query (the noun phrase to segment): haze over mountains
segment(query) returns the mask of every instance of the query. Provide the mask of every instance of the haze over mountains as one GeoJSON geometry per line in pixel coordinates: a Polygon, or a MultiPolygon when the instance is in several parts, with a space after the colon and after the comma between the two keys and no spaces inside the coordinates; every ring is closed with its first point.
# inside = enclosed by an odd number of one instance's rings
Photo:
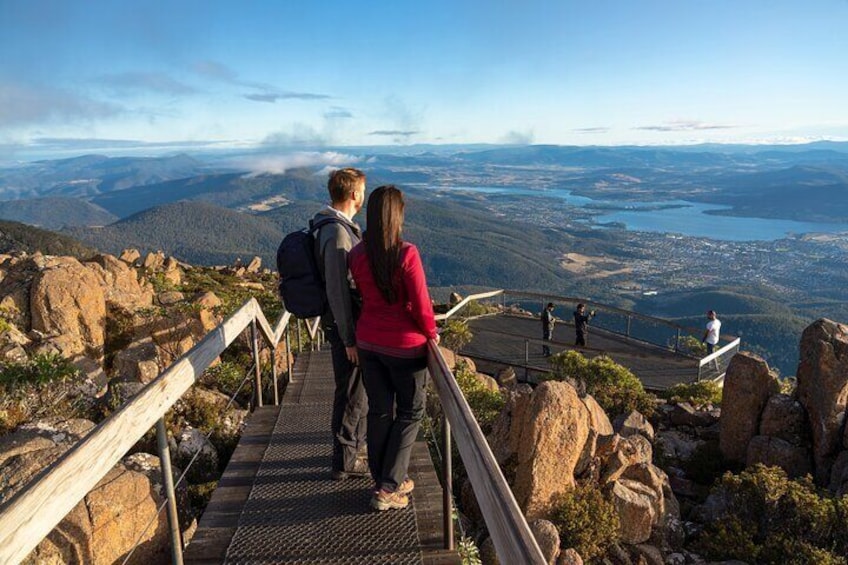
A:
{"type": "MultiPolygon", "coordinates": [[[[797,343],[796,330],[814,316],[846,317],[845,238],[837,236],[744,243],[729,247],[682,235],[646,234],[596,223],[595,218],[610,206],[628,209],[636,205],[681,206],[680,202],[720,204],[726,208],[707,213],[744,217],[837,223],[833,231],[848,231],[848,143],[829,142],[799,146],[610,147],[506,146],[374,150],[344,150],[369,175],[369,188],[391,182],[406,190],[408,198],[406,236],[420,246],[432,286],[464,285],[515,288],[579,296],[674,318],[698,327],[702,310],[713,306],[731,317],[728,333],[744,333],[753,348],[768,353],[783,343],[797,343]],[[565,267],[561,257],[577,251],[596,263],[584,272],[565,267]],[[551,197],[557,190],[593,200],[582,206],[551,197]],[[660,300],[642,297],[641,290],[660,290],[660,300]],[[597,264],[619,262],[608,276],[597,264]]],[[[61,231],[99,250],[115,253],[126,247],[164,251],[195,264],[221,264],[260,255],[269,266],[282,235],[303,226],[326,199],[326,161],[276,174],[233,168],[233,161],[180,155],[158,158],[88,156],[35,163],[0,170],[0,218],[61,231]]],[[[776,359],[782,371],[794,373],[792,353],[776,359]]]]}

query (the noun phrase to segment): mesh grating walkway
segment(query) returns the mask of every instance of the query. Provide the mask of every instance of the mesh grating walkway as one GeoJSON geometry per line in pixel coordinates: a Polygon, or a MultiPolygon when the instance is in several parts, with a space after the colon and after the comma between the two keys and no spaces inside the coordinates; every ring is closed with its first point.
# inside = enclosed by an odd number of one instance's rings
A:
{"type": "Polygon", "coordinates": [[[334,385],[329,352],[313,352],[299,356],[294,373],[294,382],[289,386],[277,421],[227,553],[226,563],[359,564],[417,564],[423,562],[413,501],[407,509],[384,512],[373,512],[369,506],[372,484],[370,478],[333,481],[328,477],[332,449],[329,429],[334,385]]]}

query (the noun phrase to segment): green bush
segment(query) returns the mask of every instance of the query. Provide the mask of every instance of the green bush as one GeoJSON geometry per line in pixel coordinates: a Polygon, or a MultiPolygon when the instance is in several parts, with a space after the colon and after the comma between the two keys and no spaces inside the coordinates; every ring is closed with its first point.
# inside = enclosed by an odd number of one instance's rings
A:
{"type": "Polygon", "coordinates": [[[620,540],[620,521],[612,503],[605,499],[600,490],[595,485],[578,485],[573,491],[556,497],[552,505],[550,518],[559,531],[561,548],[574,548],[586,560],[604,556],[608,549],[620,540]]]}
{"type": "Polygon", "coordinates": [[[815,563],[847,565],[848,540],[846,536],[848,504],[845,497],[838,499],[828,492],[818,490],[809,476],[791,481],[781,468],[757,465],[737,475],[726,473],[717,488],[721,488],[728,502],[728,515],[707,525],[697,544],[697,550],[714,560],[738,559],[768,565],[815,563]]]}
{"type": "Polygon", "coordinates": [[[552,379],[559,380],[573,379],[585,383],[586,389],[611,416],[627,413],[635,409],[647,417],[654,413],[654,397],[645,391],[641,381],[626,368],[604,355],[588,360],[578,351],[564,351],[549,358],[553,369],[552,379]]]}
{"type": "Polygon", "coordinates": [[[444,325],[440,333],[441,340],[440,344],[453,351],[459,351],[472,340],[473,336],[466,321],[458,319],[450,319],[444,325]]]}
{"type": "Polygon", "coordinates": [[[696,407],[701,407],[710,404],[718,407],[721,403],[723,388],[714,382],[709,380],[692,383],[679,383],[671,387],[663,392],[663,397],[672,402],[687,402],[696,407]]]}
{"type": "Polygon", "coordinates": [[[687,336],[683,336],[678,340],[676,336],[669,338],[668,342],[669,346],[669,349],[678,351],[685,354],[700,358],[706,356],[707,352],[706,345],[697,338],[688,334],[687,336]]]}
{"type": "Polygon", "coordinates": [[[505,400],[500,391],[493,391],[486,387],[464,363],[459,362],[454,372],[457,383],[461,390],[484,434],[490,431],[492,425],[504,406],[505,400]]]}
{"type": "Polygon", "coordinates": [[[79,375],[79,369],[74,366],[66,359],[55,353],[36,355],[28,361],[22,362],[8,362],[0,363],[0,386],[4,387],[4,394],[12,394],[16,387],[24,385],[41,385],[53,382],[66,380],[79,375]]]}

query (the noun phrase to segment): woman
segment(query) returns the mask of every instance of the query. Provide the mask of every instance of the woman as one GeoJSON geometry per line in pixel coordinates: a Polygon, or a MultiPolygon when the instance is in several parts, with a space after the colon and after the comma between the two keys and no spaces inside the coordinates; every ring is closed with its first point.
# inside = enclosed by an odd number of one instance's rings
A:
{"type": "Polygon", "coordinates": [[[367,438],[369,467],[375,482],[375,492],[370,505],[377,510],[405,508],[415,484],[407,476],[410,455],[425,408],[427,369],[427,339],[438,340],[432,306],[419,253],[414,245],[404,242],[401,237],[405,201],[400,190],[390,185],[377,188],[369,197],[367,209],[367,230],[362,241],[351,250],[349,256],[350,269],[363,300],[362,311],[356,327],[357,348],[369,402],[367,438]]]}

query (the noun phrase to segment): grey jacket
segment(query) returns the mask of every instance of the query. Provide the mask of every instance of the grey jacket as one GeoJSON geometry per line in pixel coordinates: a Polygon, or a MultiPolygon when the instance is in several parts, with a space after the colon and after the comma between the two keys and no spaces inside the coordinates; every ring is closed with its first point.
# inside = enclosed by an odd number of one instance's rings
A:
{"type": "Polygon", "coordinates": [[[348,220],[339,212],[328,206],[315,214],[312,221],[316,222],[329,216],[337,218],[351,229],[349,230],[338,223],[331,223],[323,226],[318,230],[317,239],[318,266],[325,281],[330,310],[322,315],[322,325],[326,327],[337,326],[340,338],[346,347],[355,346],[354,285],[348,269],[347,259],[350,249],[361,240],[361,230],[357,224],[348,220]]]}

